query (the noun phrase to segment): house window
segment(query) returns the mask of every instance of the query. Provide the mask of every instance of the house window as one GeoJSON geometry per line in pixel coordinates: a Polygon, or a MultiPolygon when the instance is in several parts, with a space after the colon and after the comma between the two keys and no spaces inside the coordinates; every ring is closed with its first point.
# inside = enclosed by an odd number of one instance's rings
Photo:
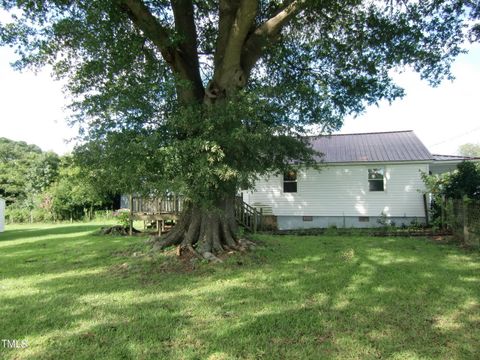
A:
{"type": "Polygon", "coordinates": [[[284,193],[296,193],[297,191],[297,172],[293,170],[291,170],[284,173],[283,182],[283,189],[284,193]]]}
{"type": "Polygon", "coordinates": [[[372,191],[384,191],[384,169],[380,168],[376,168],[372,169],[368,169],[368,174],[369,190],[372,191]]]}
{"type": "Polygon", "coordinates": [[[303,216],[303,221],[305,222],[309,222],[313,221],[313,216],[303,216]]]}

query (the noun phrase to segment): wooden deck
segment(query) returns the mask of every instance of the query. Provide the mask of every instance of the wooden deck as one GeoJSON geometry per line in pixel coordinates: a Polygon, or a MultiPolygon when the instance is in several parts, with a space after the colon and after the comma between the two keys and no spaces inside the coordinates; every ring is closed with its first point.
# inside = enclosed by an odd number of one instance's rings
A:
{"type": "Polygon", "coordinates": [[[168,230],[167,223],[175,223],[178,219],[180,214],[183,209],[183,198],[175,195],[159,197],[142,197],[130,195],[129,201],[131,216],[130,228],[133,228],[133,221],[144,221],[144,230],[148,227],[154,225],[157,232],[160,235],[168,230]]]}
{"type": "MultiPolygon", "coordinates": [[[[130,229],[133,229],[133,220],[144,221],[144,229],[155,223],[155,227],[160,235],[167,230],[166,222],[171,222],[175,223],[178,219],[184,207],[184,201],[183,197],[174,195],[161,197],[140,197],[131,195],[129,198],[130,210],[131,214],[130,229]]],[[[263,227],[263,208],[258,209],[247,204],[238,196],[235,203],[235,216],[238,224],[250,231],[255,232],[263,227]]]]}

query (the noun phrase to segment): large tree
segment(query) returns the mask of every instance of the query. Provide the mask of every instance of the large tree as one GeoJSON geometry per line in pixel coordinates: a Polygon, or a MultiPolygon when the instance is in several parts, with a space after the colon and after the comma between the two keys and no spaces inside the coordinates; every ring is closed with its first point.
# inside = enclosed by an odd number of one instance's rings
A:
{"type": "Polygon", "coordinates": [[[473,143],[466,143],[459,146],[458,153],[463,156],[474,157],[480,157],[480,143],[475,144],[473,143]]]}
{"type": "Polygon", "coordinates": [[[463,24],[475,2],[455,0],[395,1],[267,0],[156,0],[28,1],[2,0],[1,4],[8,10],[20,8],[12,23],[3,25],[1,31],[3,43],[15,46],[20,56],[16,67],[52,65],[55,75],[68,80],[67,90],[73,95],[73,120],[81,124],[81,143],[77,151],[84,164],[91,165],[92,172],[96,177],[109,176],[111,184],[121,190],[146,189],[169,189],[181,192],[190,200],[181,220],[173,231],[158,243],[160,247],[177,244],[204,256],[238,247],[235,231],[233,200],[239,187],[251,187],[258,176],[273,173],[280,173],[296,163],[306,167],[316,160],[305,136],[313,127],[324,133],[339,129],[346,114],[359,114],[368,105],[384,99],[391,101],[404,94],[391,78],[392,71],[410,66],[434,86],[449,75],[449,67],[468,31],[463,24]]]}
{"type": "Polygon", "coordinates": [[[17,202],[21,202],[30,201],[33,196],[38,194],[46,189],[49,185],[55,181],[58,175],[59,159],[58,155],[52,152],[43,152],[37,145],[30,145],[22,141],[15,141],[4,138],[0,138],[0,196],[5,198],[8,205],[17,202]]]}

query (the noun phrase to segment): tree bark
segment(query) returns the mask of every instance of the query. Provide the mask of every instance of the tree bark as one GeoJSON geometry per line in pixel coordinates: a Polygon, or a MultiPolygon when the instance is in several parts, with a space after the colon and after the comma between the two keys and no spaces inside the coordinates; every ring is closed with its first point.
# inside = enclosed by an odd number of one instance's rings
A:
{"type": "Polygon", "coordinates": [[[199,258],[220,262],[218,255],[230,251],[243,251],[255,246],[253,243],[237,237],[237,227],[234,210],[235,202],[235,198],[232,196],[223,198],[216,203],[214,207],[207,208],[192,204],[185,209],[177,225],[166,235],[161,237],[155,236],[151,238],[154,248],[161,250],[171,246],[177,246],[177,254],[181,255],[185,253],[189,253],[199,258]]]}

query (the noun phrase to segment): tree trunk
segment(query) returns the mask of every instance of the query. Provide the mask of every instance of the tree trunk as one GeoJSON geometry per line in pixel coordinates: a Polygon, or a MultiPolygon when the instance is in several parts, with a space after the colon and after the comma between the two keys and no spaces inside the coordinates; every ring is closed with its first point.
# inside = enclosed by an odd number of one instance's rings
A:
{"type": "Polygon", "coordinates": [[[178,246],[177,251],[178,256],[188,252],[200,258],[218,262],[222,261],[216,256],[225,252],[238,250],[243,251],[255,246],[252,242],[237,237],[237,227],[234,210],[235,198],[233,197],[226,197],[217,202],[214,207],[206,208],[196,205],[191,204],[184,210],[178,223],[169,233],[161,237],[155,236],[151,238],[155,248],[160,250],[170,246],[178,246]]]}

